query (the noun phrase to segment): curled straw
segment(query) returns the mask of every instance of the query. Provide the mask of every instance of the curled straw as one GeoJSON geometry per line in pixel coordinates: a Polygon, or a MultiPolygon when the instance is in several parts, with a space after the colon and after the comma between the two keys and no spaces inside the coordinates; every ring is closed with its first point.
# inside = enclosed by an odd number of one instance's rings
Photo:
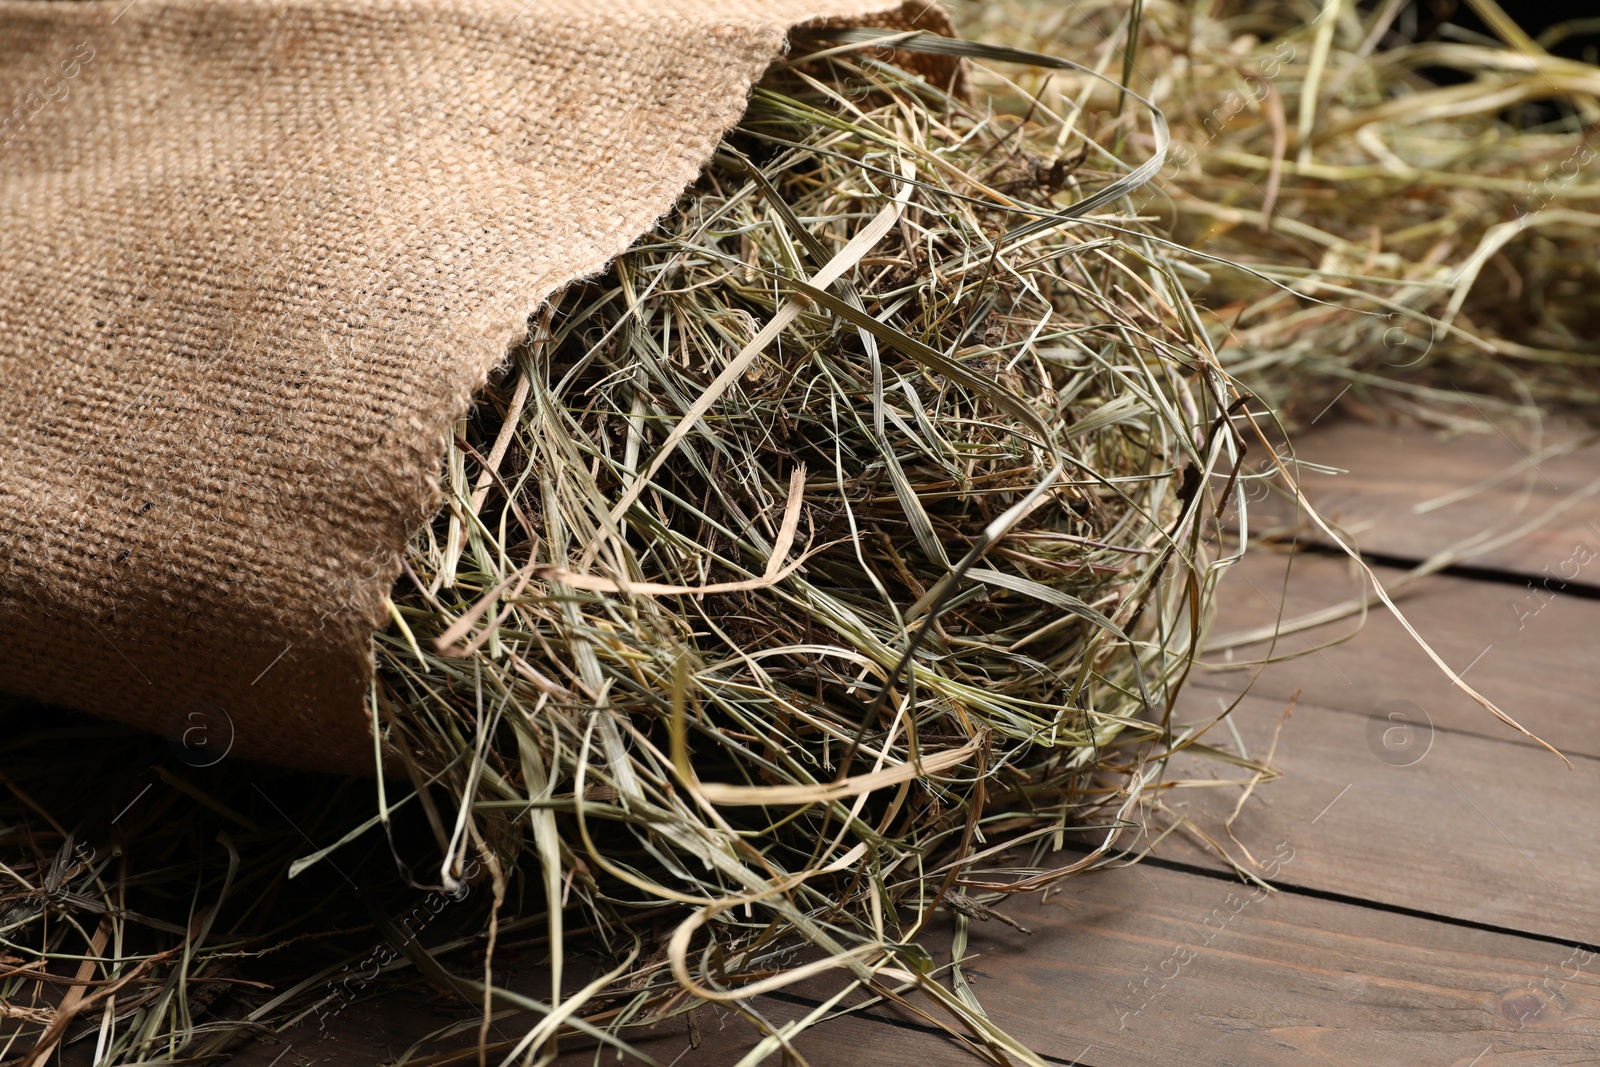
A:
{"type": "Polygon", "coordinates": [[[440,653],[460,657],[470,654],[479,645],[471,644],[460,650],[454,647],[482,618],[507,590],[515,586],[512,598],[521,595],[529,577],[536,577],[577,590],[642,596],[705,595],[755,591],[774,585],[803,565],[809,552],[785,563],[798,529],[805,482],[805,468],[799,465],[791,475],[784,517],[765,571],[760,577],[743,580],[690,586],[620,580],[580,573],[549,563],[531,563],[503,581],[453,622],[433,643],[440,653]]]}

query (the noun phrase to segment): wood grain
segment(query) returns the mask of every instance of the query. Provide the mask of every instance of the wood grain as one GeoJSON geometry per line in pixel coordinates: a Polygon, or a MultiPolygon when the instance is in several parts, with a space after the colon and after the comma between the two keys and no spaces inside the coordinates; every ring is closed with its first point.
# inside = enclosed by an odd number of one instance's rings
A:
{"type": "MultiPolygon", "coordinates": [[[[1074,880],[1046,902],[1018,901],[1006,909],[1036,931],[1030,938],[990,922],[974,929],[972,980],[995,1022],[1056,1060],[1110,1067],[1309,1064],[1484,1067],[1594,1063],[1600,1044],[1600,957],[1562,946],[1290,893],[1252,897],[1245,886],[1205,876],[1141,866],[1074,880]]],[[[1309,832],[1284,841],[1287,877],[1317,844],[1309,832]]]]}
{"type": "MultiPolygon", "coordinates": [[[[1234,843],[1224,826],[1244,789],[1234,786],[1170,789],[1165,801],[1248,867],[1244,847],[1259,857],[1281,839],[1294,841],[1298,856],[1286,884],[1449,918],[1575,942],[1600,945],[1600,919],[1591,906],[1600,896],[1600,871],[1591,844],[1600,837],[1600,760],[1579,756],[1570,770],[1545,751],[1410,722],[1338,712],[1302,702],[1282,727],[1274,762],[1284,777],[1261,784],[1233,823],[1234,843]]],[[[1247,697],[1235,711],[1235,727],[1251,757],[1264,757],[1284,711],[1284,702],[1247,697]]],[[[1192,755],[1173,761],[1168,780],[1239,779],[1239,769],[1192,755]]],[[[1156,855],[1221,868],[1220,857],[1181,832],[1161,841],[1156,855]]],[[[1232,749],[1231,733],[1218,728],[1206,739],[1232,749]]],[[[1212,708],[1191,710],[1208,718],[1212,708]]]]}
{"type": "MultiPolygon", "coordinates": [[[[1595,656],[1594,635],[1600,632],[1600,601],[1509,584],[1435,575],[1396,596],[1402,612],[1453,669],[1530,730],[1570,756],[1600,754],[1600,656],[1595,656]]],[[[1309,700],[1323,707],[1369,714],[1388,701],[1409,700],[1423,708],[1435,725],[1501,739],[1512,744],[1530,744],[1453,686],[1382,606],[1371,611],[1362,625],[1356,617],[1279,638],[1274,655],[1295,658],[1265,667],[1253,681],[1252,694],[1283,700],[1299,688],[1309,700]]],[[[1271,624],[1281,613],[1286,619],[1364,595],[1364,580],[1347,559],[1306,554],[1291,557],[1256,551],[1230,570],[1221,582],[1220,611],[1211,632],[1213,639],[1271,624]]],[[[1243,689],[1257,672],[1236,665],[1267,657],[1270,646],[1263,643],[1208,655],[1190,677],[1195,686],[1232,694],[1243,689]]],[[[1392,587],[1404,572],[1376,567],[1380,581],[1392,587]]]]}
{"type": "MultiPolygon", "coordinates": [[[[229,1061],[237,1067],[309,1067],[320,1064],[376,1065],[391,1062],[434,1030],[479,1017],[460,1001],[424,990],[399,990],[352,1004],[322,1028],[311,1019],[276,1037],[242,1046],[229,1061]]],[[[971,1067],[983,1063],[954,1040],[919,1020],[898,1019],[882,1009],[832,1018],[792,1039],[791,1048],[803,1061],[819,1066],[840,1063],[840,1049],[886,1067],[971,1067]]],[[[616,1065],[677,1064],[681,1067],[733,1067],[761,1041],[762,1033],[748,1016],[731,1008],[705,1004],[695,1011],[694,1036],[686,1016],[625,1037],[647,1060],[598,1049],[592,1039],[564,1038],[560,1067],[594,1064],[616,1065]]],[[[805,1018],[820,1002],[818,997],[802,995],[757,997],[749,1007],[774,1027],[805,1018]]],[[[423,1054],[476,1067],[474,1030],[424,1047],[423,1054]]],[[[490,1036],[491,1042],[514,1041],[538,1020],[533,1015],[497,1018],[490,1036]]],[[[69,1062],[89,1065],[80,1048],[69,1062]]],[[[504,1048],[491,1054],[490,1063],[497,1063],[505,1056],[504,1048]]],[[[762,1062],[781,1063],[781,1051],[762,1062]]]]}
{"type": "MultiPolygon", "coordinates": [[[[1511,544],[1467,555],[1472,565],[1537,577],[1560,567],[1580,541],[1600,548],[1600,448],[1589,431],[1570,425],[1551,426],[1537,439],[1527,428],[1507,423],[1495,434],[1444,437],[1424,429],[1384,427],[1348,422],[1317,430],[1295,443],[1303,490],[1324,518],[1348,531],[1363,552],[1419,561],[1474,535],[1501,533],[1519,528],[1577,494],[1588,493],[1542,527],[1511,544]],[[1496,479],[1494,483],[1446,506],[1429,506],[1447,495],[1496,479]],[[1330,467],[1341,473],[1319,473],[1317,466],[1330,467]]],[[[1292,504],[1258,484],[1249,508],[1252,533],[1276,526],[1298,527],[1305,540],[1327,540],[1302,519],[1297,523],[1292,504]]],[[[1579,579],[1600,586],[1600,561],[1579,579]]],[[[1247,459],[1246,471],[1258,469],[1263,459],[1247,459]]]]}
{"type": "MultiPolygon", "coordinates": [[[[1227,879],[1141,865],[1074,880],[1048,898],[1008,901],[1001,907],[1033,930],[1028,936],[994,922],[973,924],[967,976],[995,1022],[1055,1063],[1105,1067],[1185,1063],[1246,1066],[1308,1063],[1491,1066],[1590,1063],[1600,1042],[1600,957],[1585,950],[1287,892],[1267,894],[1227,879]]],[[[946,1038],[886,1021],[881,1010],[873,1017],[846,1016],[800,1036],[794,1048],[810,1064],[964,1065],[978,1062],[946,1038]]],[[[441,1021],[416,1018],[424,1006],[392,998],[342,1016],[338,1041],[292,1048],[294,1063],[379,1063],[394,1055],[396,1030],[441,1021]],[[369,1040],[381,1030],[391,1041],[369,1040]]],[[[754,1045],[755,1032],[739,1021],[701,1008],[699,1048],[691,1048],[686,1027],[637,1042],[658,1063],[733,1065],[754,1045]]],[[[1265,841],[1260,854],[1277,857],[1280,880],[1291,882],[1326,843],[1320,822],[1293,836],[1265,841]]],[[[809,1010],[804,1005],[761,997],[759,1010],[780,1024],[809,1010]]],[[[233,1062],[265,1067],[286,1047],[260,1045],[233,1062]]],[[[561,1058],[562,1065],[628,1062],[576,1048],[561,1058]]]]}

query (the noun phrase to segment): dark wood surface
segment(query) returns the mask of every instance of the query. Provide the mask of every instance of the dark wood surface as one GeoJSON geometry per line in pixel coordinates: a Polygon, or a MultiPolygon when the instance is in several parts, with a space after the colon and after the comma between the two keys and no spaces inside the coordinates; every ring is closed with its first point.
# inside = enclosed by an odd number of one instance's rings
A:
{"type": "MultiPolygon", "coordinates": [[[[1034,931],[1029,936],[995,922],[971,924],[967,976],[994,1023],[1032,1047],[1045,1062],[1083,1067],[1327,1064],[1523,1067],[1600,1063],[1600,845],[1600,510],[1592,484],[1600,475],[1595,446],[1545,456],[1518,434],[1443,441],[1427,433],[1345,425],[1316,432],[1298,446],[1300,459],[1348,469],[1345,475],[1305,474],[1307,494],[1388,564],[1376,569],[1387,586],[1402,580],[1408,561],[1420,561],[1482,530],[1509,530],[1557,509],[1537,532],[1471,557],[1466,569],[1422,579],[1397,596],[1401,609],[1453,668],[1573,761],[1571,766],[1509,729],[1451,686],[1384,610],[1279,637],[1276,654],[1304,653],[1258,670],[1240,665],[1267,652],[1263,642],[1210,652],[1176,709],[1182,723],[1203,724],[1241,693],[1232,726],[1213,726],[1204,741],[1261,760],[1273,745],[1278,779],[1261,783],[1227,829],[1242,790],[1238,768],[1193,756],[1174,760],[1168,780],[1192,783],[1164,791],[1153,835],[1181,816],[1193,824],[1161,839],[1145,862],[1069,881],[1046,898],[1009,900],[999,907],[1034,931]],[[1241,865],[1276,858],[1272,893],[1240,881],[1201,833],[1241,865]],[[1499,480],[1444,507],[1425,507],[1457,489],[1499,480]],[[1568,582],[1529,588],[1552,572],[1568,582]]],[[[1361,596],[1363,581],[1349,561],[1317,552],[1295,555],[1284,595],[1287,555],[1257,550],[1223,580],[1214,640],[1361,596]]],[[[327,1037],[289,1032],[279,1044],[255,1043],[236,1058],[246,1065],[384,1062],[461,1010],[422,994],[351,1006],[327,1037]]],[[[885,1006],[830,1020],[795,1039],[792,1062],[945,1066],[981,1061],[925,1020],[885,1006]]],[[[698,1046],[684,1021],[634,1039],[659,1064],[739,1064],[759,1036],[747,1020],[706,1006],[697,1013],[698,1046]]],[[[815,986],[754,1003],[768,1021],[787,1023],[814,1009],[815,986]]],[[[619,1063],[614,1054],[571,1048],[562,1065],[619,1063]]],[[[1280,505],[1262,501],[1252,514],[1257,532],[1280,505]]],[[[1570,427],[1542,442],[1583,443],[1570,427]]],[[[1302,542],[1327,541],[1302,527],[1302,542]]]]}
{"type": "MultiPolygon", "coordinates": [[[[1571,770],[1543,749],[1416,723],[1406,724],[1318,706],[1303,699],[1282,729],[1274,762],[1283,779],[1262,785],[1233,822],[1231,840],[1224,825],[1241,793],[1237,787],[1176,789],[1165,800],[1226,847],[1238,865],[1249,867],[1244,848],[1257,855],[1278,841],[1307,839],[1294,864],[1277,881],[1299,889],[1357,899],[1441,918],[1600,946],[1600,866],[1592,845],[1600,837],[1600,760],[1575,756],[1571,770]]],[[[1247,697],[1236,710],[1237,728],[1251,756],[1266,754],[1285,702],[1247,697]]],[[[1157,856],[1221,869],[1224,863],[1195,836],[1178,833],[1160,843],[1157,856]]],[[[1223,774],[1214,761],[1188,757],[1172,764],[1174,778],[1223,774]]]]}
{"type": "MultiPolygon", "coordinates": [[[[1600,959],[1585,955],[1567,964],[1571,947],[1282,890],[1273,894],[1198,874],[1140,866],[1075,880],[1044,903],[1025,901],[1009,910],[1036,930],[1031,938],[991,924],[975,940],[974,983],[995,1021],[1053,1059],[1102,1066],[1189,1064],[1430,1064],[1593,1063],[1600,1046],[1600,959]]],[[[1291,882],[1300,864],[1340,843],[1319,824],[1293,827],[1287,837],[1259,839],[1265,855],[1283,846],[1281,872],[1291,882]]]]}
{"type": "MultiPolygon", "coordinates": [[[[426,1035],[464,1016],[461,1005],[419,993],[395,995],[352,1005],[323,1033],[310,1026],[297,1027],[275,1039],[255,1041],[237,1052],[230,1062],[244,1067],[310,1067],[314,1065],[375,1065],[389,1063],[426,1035]]],[[[797,1035],[790,1046],[804,1060],[818,1066],[855,1061],[897,1067],[967,1067],[980,1062],[957,1042],[918,1020],[899,1020],[879,1011],[866,1014],[844,1014],[797,1035]],[[840,1049],[850,1049],[849,1058],[841,1058],[840,1049]]],[[[648,1061],[597,1048],[593,1041],[566,1039],[558,1062],[564,1067],[587,1065],[638,1065],[652,1061],[665,1067],[732,1067],[756,1047],[762,1036],[753,1021],[737,1011],[708,1005],[695,1010],[693,1028],[686,1017],[626,1038],[648,1061]]],[[[803,1018],[818,1008],[818,1000],[802,996],[759,997],[748,1007],[776,1028],[803,1018]]],[[[490,1064],[499,1063],[506,1054],[505,1043],[517,1040],[525,1030],[528,1016],[498,1020],[491,1030],[490,1064]]],[[[423,1049],[425,1056],[435,1049],[454,1051],[425,1062],[473,1067],[479,1062],[470,1035],[423,1049]]],[[[762,1062],[781,1063],[781,1053],[762,1062]]]]}
{"type": "MultiPolygon", "coordinates": [[[[1301,486],[1323,517],[1345,532],[1364,552],[1419,561],[1457,545],[1470,564],[1517,575],[1544,577],[1547,564],[1557,570],[1578,541],[1600,546],[1600,444],[1588,428],[1559,422],[1535,429],[1507,422],[1496,432],[1447,436],[1428,431],[1380,427],[1347,421],[1323,428],[1295,442],[1301,486]],[[1503,535],[1542,520],[1544,524],[1511,543],[1495,544],[1503,535]]],[[[1286,501],[1260,485],[1251,494],[1257,500],[1250,508],[1252,534],[1276,527],[1298,529],[1306,540],[1327,540],[1286,501]]],[[[1271,470],[1270,458],[1247,459],[1246,471],[1271,470]]],[[[1600,586],[1600,559],[1581,580],[1600,586]]]]}
{"type": "MultiPolygon", "coordinates": [[[[1522,584],[1435,575],[1394,594],[1398,607],[1447,663],[1516,720],[1569,755],[1600,753],[1600,665],[1592,638],[1600,601],[1570,594],[1561,595],[1522,584]]],[[[1237,693],[1249,685],[1254,695],[1285,699],[1298,688],[1320,706],[1368,713],[1389,699],[1419,702],[1438,725],[1521,743],[1469,697],[1457,690],[1389,613],[1376,605],[1364,621],[1354,616],[1304,632],[1280,634],[1274,650],[1265,641],[1208,655],[1191,677],[1197,687],[1237,693]],[[1257,671],[1240,665],[1267,658],[1269,654],[1296,658],[1257,671]]],[[[1281,610],[1286,619],[1362,597],[1369,587],[1347,558],[1302,554],[1290,558],[1261,552],[1238,563],[1225,581],[1221,607],[1211,635],[1218,640],[1271,625],[1281,610]]],[[[1373,567],[1380,580],[1392,590],[1406,573],[1396,568],[1373,567]]]]}

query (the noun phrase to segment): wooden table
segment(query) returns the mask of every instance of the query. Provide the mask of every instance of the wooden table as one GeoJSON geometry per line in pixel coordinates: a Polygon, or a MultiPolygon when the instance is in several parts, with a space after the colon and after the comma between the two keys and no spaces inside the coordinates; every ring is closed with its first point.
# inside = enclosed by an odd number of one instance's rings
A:
{"type": "MultiPolygon", "coordinates": [[[[1032,935],[992,922],[971,924],[969,978],[993,1020],[1051,1063],[1098,1067],[1306,1064],[1495,1067],[1600,1063],[1600,682],[1600,450],[1570,431],[1537,443],[1513,432],[1444,442],[1429,434],[1348,424],[1308,437],[1299,458],[1349,471],[1346,475],[1304,473],[1308,494],[1361,545],[1411,621],[1457,671],[1571,760],[1571,766],[1500,723],[1449,684],[1387,612],[1278,637],[1276,651],[1305,653],[1255,673],[1239,665],[1265,654],[1260,642],[1209,654],[1180,703],[1179,718],[1201,722],[1238,697],[1233,729],[1215,727],[1207,740],[1260,760],[1282,722],[1273,763],[1283,777],[1260,785],[1233,823],[1232,834],[1260,860],[1277,859],[1271,892],[1246,884],[1192,833],[1168,835],[1145,862],[1070,881],[1048,897],[1003,905],[1032,935]],[[1517,541],[1458,550],[1447,572],[1404,585],[1406,570],[1480,531],[1513,531],[1543,521],[1517,541]]],[[[1299,531],[1313,552],[1254,551],[1225,578],[1213,640],[1289,617],[1363,594],[1362,575],[1313,531],[1299,531]]],[[[981,1061],[929,1022],[882,1007],[830,1020],[796,1039],[795,1051],[811,1064],[955,1065],[981,1061]]],[[[238,1063],[373,1062],[403,1050],[406,1015],[428,1009],[422,1003],[357,1006],[335,1038],[295,1049],[295,1035],[247,1050],[238,1063]]],[[[758,1036],[744,1020],[706,1007],[697,1012],[698,1048],[684,1025],[639,1043],[660,1064],[736,1064],[758,1036]]],[[[1165,802],[1243,857],[1220,828],[1242,792],[1239,785],[1170,790],[1165,802]]],[[[816,1006],[803,994],[763,997],[754,1006],[773,1022],[802,1017],[816,1006]]],[[[1172,778],[1227,778],[1234,768],[1187,756],[1174,762],[1172,778]]],[[[1293,528],[1292,510],[1264,500],[1251,530],[1293,528]]],[[[612,1053],[572,1052],[562,1063],[619,1063],[612,1053]]]]}

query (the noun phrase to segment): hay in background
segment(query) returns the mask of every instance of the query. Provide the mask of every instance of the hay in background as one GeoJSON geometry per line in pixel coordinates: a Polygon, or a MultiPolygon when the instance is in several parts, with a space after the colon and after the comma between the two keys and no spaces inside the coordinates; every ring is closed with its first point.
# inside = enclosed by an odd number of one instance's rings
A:
{"type": "MultiPolygon", "coordinates": [[[[286,775],[163,771],[140,793],[142,764],[99,755],[94,772],[123,815],[41,772],[13,784],[4,937],[19,966],[6,980],[18,1048],[49,1034],[100,1046],[106,1063],[215,1055],[238,1039],[335,1017],[349,1001],[421,979],[491,1016],[466,1015],[434,1036],[448,1048],[480,1040],[495,1059],[518,1063],[572,1032],[614,1044],[707,998],[730,1000],[755,1027],[773,1029],[742,998],[804,979],[812,992],[930,997],[929,1018],[1036,1063],[986,1019],[958,969],[923,946],[935,917],[954,912],[958,934],[1003,898],[1091,868],[1099,853],[1052,854],[1066,831],[1092,828],[1091,848],[1137,817],[1177,746],[1165,718],[1201,633],[1212,579],[1201,529],[1234,484],[1242,443],[1230,414],[1246,400],[1217,365],[1165,245],[1116,206],[1145,176],[1115,154],[1126,129],[1036,100],[1001,118],[853,47],[775,69],[695,190],[603,278],[575,287],[551,306],[457,437],[448,460],[449,509],[415,539],[379,652],[371,709],[413,780],[345,784],[334,800],[286,775]],[[509,942],[547,954],[560,1000],[495,972],[495,949],[509,942]],[[63,1002],[58,985],[25,969],[45,958],[110,991],[98,999],[63,1002]],[[440,903],[425,937],[408,936],[402,917],[440,903]],[[595,969],[571,973],[580,948],[595,969]]],[[[89,765],[84,737],[27,734],[12,743],[54,766],[89,765]]]]}
{"type": "MultiPolygon", "coordinates": [[[[1118,73],[1167,112],[1174,136],[1168,164],[1141,201],[1142,209],[1194,250],[1255,268],[1256,275],[1197,259],[1208,280],[1192,289],[1224,364],[1275,409],[1305,423],[1337,397],[1352,411],[1375,403],[1449,429],[1484,429],[1488,413],[1536,404],[1593,414],[1600,392],[1600,174],[1589,130],[1600,110],[1600,67],[1548,53],[1568,31],[1556,27],[1537,42],[1509,31],[1510,44],[1457,32],[1448,40],[1417,41],[1418,25],[1399,3],[1144,2],[1134,23],[1128,3],[1052,5],[1020,1],[964,5],[968,34],[1080,57],[1118,73]]],[[[1113,93],[1069,75],[1052,77],[1043,95],[1115,106],[1113,93]]],[[[1131,123],[1126,139],[1130,159],[1141,159],[1153,146],[1131,123]]],[[[1498,6],[1473,0],[1493,26],[1498,6]]]]}

